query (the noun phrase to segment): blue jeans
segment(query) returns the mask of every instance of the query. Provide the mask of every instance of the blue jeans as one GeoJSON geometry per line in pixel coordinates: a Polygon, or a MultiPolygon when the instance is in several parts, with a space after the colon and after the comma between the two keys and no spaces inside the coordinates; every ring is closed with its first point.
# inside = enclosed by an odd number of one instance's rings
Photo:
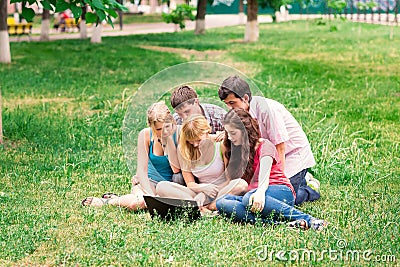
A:
{"type": "Polygon", "coordinates": [[[307,168],[298,173],[293,176],[289,179],[296,193],[296,196],[295,205],[300,205],[305,202],[308,201],[314,201],[319,199],[320,197],[320,193],[309,187],[305,179],[305,176],[307,172],[307,168]]]}
{"type": "Polygon", "coordinates": [[[243,196],[227,195],[217,200],[216,205],[220,214],[232,219],[237,222],[242,222],[255,223],[258,217],[263,223],[275,223],[284,219],[290,221],[303,219],[309,223],[312,218],[311,216],[300,211],[294,208],[294,197],[290,188],[284,185],[270,185],[265,194],[265,205],[260,214],[256,214],[250,211],[251,206],[249,204],[250,196],[258,189],[254,189],[248,192],[243,196]]]}

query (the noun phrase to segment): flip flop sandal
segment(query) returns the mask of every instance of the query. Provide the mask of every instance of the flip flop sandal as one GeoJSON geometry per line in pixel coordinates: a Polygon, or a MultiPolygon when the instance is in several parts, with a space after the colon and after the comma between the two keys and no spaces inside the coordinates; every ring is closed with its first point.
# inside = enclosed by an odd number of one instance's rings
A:
{"type": "Polygon", "coordinates": [[[90,202],[86,203],[86,201],[90,198],[86,197],[88,198],[84,198],[81,202],[81,205],[84,206],[90,206],[91,202],[92,202],[93,198],[91,198],[92,200],[90,202]]]}
{"type": "MultiPolygon", "coordinates": [[[[93,202],[94,197],[88,197],[86,198],[81,201],[81,205],[84,206],[91,206],[92,200],[93,202]],[[85,202],[89,199],[91,199],[90,202],[87,203],[85,202]]],[[[110,200],[110,199],[99,198],[103,203],[103,205],[107,205],[110,200]]]]}
{"type": "Polygon", "coordinates": [[[298,220],[290,222],[287,224],[289,228],[295,228],[304,230],[308,230],[309,228],[307,221],[306,221],[302,219],[300,220],[298,220]]]}
{"type": "Polygon", "coordinates": [[[104,199],[110,199],[118,197],[120,197],[120,196],[114,193],[110,192],[103,194],[102,197],[104,199]]]}

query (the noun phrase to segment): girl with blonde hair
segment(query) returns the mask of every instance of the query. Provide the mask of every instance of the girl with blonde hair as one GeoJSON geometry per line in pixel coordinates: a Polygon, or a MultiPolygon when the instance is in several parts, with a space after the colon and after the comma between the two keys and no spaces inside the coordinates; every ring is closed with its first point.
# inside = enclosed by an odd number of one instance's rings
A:
{"type": "Polygon", "coordinates": [[[226,159],[223,157],[225,149],[221,142],[215,142],[210,136],[211,129],[206,119],[203,116],[197,115],[189,118],[183,123],[179,140],[178,151],[178,157],[184,179],[187,187],[174,183],[161,181],[157,186],[157,194],[163,197],[168,197],[182,199],[196,200],[200,206],[207,206],[202,210],[208,209],[216,211],[215,200],[226,194],[241,194],[247,191],[247,183],[241,179],[229,179],[225,174],[225,165],[226,159]]]}
{"type": "Polygon", "coordinates": [[[156,185],[162,181],[168,181],[172,182],[174,175],[180,172],[180,168],[176,149],[179,131],[171,113],[164,102],[156,102],[147,110],[147,122],[149,127],[140,131],[138,138],[138,149],[136,174],[132,180],[132,193],[122,196],[111,193],[103,194],[102,198],[94,197],[87,197],[82,202],[82,206],[94,206],[99,207],[106,204],[118,206],[133,210],[147,208],[143,196],[144,195],[155,195],[156,191],[156,185]]]}

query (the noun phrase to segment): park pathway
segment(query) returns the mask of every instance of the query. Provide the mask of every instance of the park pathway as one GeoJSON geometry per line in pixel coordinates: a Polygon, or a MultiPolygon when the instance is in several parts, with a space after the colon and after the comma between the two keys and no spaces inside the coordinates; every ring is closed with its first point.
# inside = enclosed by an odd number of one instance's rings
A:
{"type": "MultiPolygon", "coordinates": [[[[110,25],[103,26],[102,37],[111,36],[122,36],[138,34],[173,32],[175,31],[175,24],[159,23],[128,24],[123,25],[123,29],[121,31],[117,21],[114,26],[114,30],[110,25]]],[[[241,25],[240,20],[238,15],[234,14],[235,15],[206,15],[206,29],[230,26],[241,25]]],[[[50,40],[71,39],[79,39],[80,36],[79,32],[69,33],[64,33],[54,32],[50,34],[50,40]]],[[[265,15],[259,15],[257,20],[261,23],[268,23],[272,22],[271,16],[265,15]]],[[[31,41],[39,41],[40,28],[34,28],[31,37],[31,41]]],[[[195,26],[195,21],[186,21],[186,30],[194,30],[195,26]]],[[[19,41],[27,41],[30,39],[26,36],[21,36],[19,41]]],[[[92,33],[92,28],[88,27],[88,38],[90,38],[92,33]]],[[[18,41],[18,37],[10,37],[10,41],[13,42],[18,41]]]]}
{"type": "MultiPolygon", "coordinates": [[[[122,31],[119,27],[118,21],[116,21],[114,25],[114,29],[109,25],[107,24],[103,26],[102,37],[111,36],[122,36],[140,34],[175,32],[175,25],[162,22],[156,23],[146,23],[124,24],[122,31]]],[[[238,14],[226,14],[222,15],[208,14],[206,17],[206,29],[217,28],[229,26],[244,25],[246,20],[246,15],[241,21],[238,14]]],[[[80,39],[80,32],[64,33],[57,32],[53,29],[51,29],[50,37],[50,41],[65,39],[80,39]]],[[[347,15],[348,19],[355,22],[368,23],[387,25],[394,25],[399,26],[399,22],[395,22],[392,17],[391,22],[386,22],[386,19],[376,21],[370,20],[359,20],[351,18],[347,15]]],[[[298,15],[294,14],[289,16],[288,20],[314,19],[323,17],[328,18],[327,16],[315,15],[298,15]]],[[[258,15],[258,19],[259,23],[271,23],[273,18],[269,15],[258,15]]],[[[32,30],[31,41],[39,41],[40,35],[40,28],[35,28],[32,30]]],[[[186,30],[195,30],[195,21],[186,21],[186,30]]],[[[18,37],[10,36],[10,42],[18,42],[18,37]]],[[[21,36],[19,41],[29,41],[28,36],[21,36]]],[[[90,38],[92,33],[92,28],[88,27],[88,38],[90,38]]]]}

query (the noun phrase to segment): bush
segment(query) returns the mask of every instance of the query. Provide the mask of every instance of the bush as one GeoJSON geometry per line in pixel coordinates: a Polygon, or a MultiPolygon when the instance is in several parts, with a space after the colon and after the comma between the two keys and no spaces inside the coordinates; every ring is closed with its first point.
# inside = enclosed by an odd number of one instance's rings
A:
{"type": "Polygon", "coordinates": [[[185,19],[190,19],[192,22],[195,18],[195,17],[192,12],[197,9],[186,4],[179,4],[181,5],[177,5],[176,9],[172,10],[170,14],[164,13],[162,14],[163,20],[167,23],[173,23],[177,25],[179,25],[180,29],[184,29],[185,27],[185,19]]]}

